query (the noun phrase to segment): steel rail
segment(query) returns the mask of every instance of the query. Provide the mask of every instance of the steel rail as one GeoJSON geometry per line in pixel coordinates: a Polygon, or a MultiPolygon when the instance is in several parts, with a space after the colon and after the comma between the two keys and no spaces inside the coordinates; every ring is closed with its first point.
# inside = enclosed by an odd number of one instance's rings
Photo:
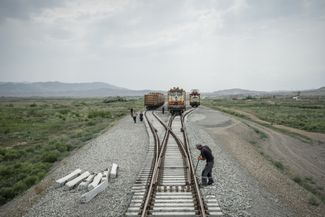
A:
{"type": "MultiPolygon", "coordinates": [[[[159,173],[159,169],[162,159],[162,151],[165,147],[167,143],[168,139],[168,134],[167,137],[164,137],[164,139],[161,145],[160,146],[160,150],[155,157],[154,169],[152,174],[151,181],[149,185],[149,187],[146,193],[146,198],[143,204],[142,211],[143,212],[139,213],[141,216],[142,217],[146,217],[148,213],[147,214],[150,205],[153,192],[156,185],[159,173]]],[[[174,116],[172,116],[169,122],[172,123],[172,118],[173,120],[174,116]]],[[[169,129],[167,128],[166,133],[167,135],[169,130],[169,129]]]]}
{"type": "MultiPolygon", "coordinates": [[[[170,127],[169,132],[172,135],[179,146],[183,154],[183,156],[186,156],[187,168],[188,171],[187,175],[188,185],[189,183],[193,184],[196,198],[198,202],[199,207],[199,211],[201,215],[201,217],[206,217],[206,211],[201,193],[199,189],[199,186],[197,181],[195,172],[193,168],[193,164],[188,144],[189,144],[185,126],[184,121],[185,117],[195,110],[194,109],[190,109],[182,114],[181,117],[182,131],[183,135],[184,143],[179,139],[170,127]]],[[[157,120],[165,126],[166,130],[168,130],[163,122],[157,115],[153,113],[157,120]]]]}
{"type": "MultiPolygon", "coordinates": [[[[155,155],[152,161],[151,171],[153,171],[151,175],[151,176],[148,177],[148,179],[152,178],[151,179],[149,187],[145,193],[146,195],[150,195],[151,192],[153,187],[151,183],[154,176],[156,167],[159,154],[160,150],[159,138],[157,132],[150,121],[149,120],[147,116],[147,112],[145,112],[145,117],[153,135],[155,143],[155,155]]],[[[148,206],[147,201],[141,206],[141,210],[144,210],[148,206]]],[[[142,213],[139,213],[139,215],[144,216],[142,211],[142,213]]]]}
{"type": "Polygon", "coordinates": [[[193,174],[192,179],[193,177],[193,182],[196,198],[199,204],[199,210],[202,217],[206,217],[206,209],[201,194],[196,176],[193,166],[192,158],[190,156],[189,144],[187,135],[186,131],[186,127],[184,123],[185,119],[185,117],[193,111],[195,110],[193,109],[191,110],[189,110],[186,114],[182,115],[181,120],[182,127],[183,131],[184,141],[187,151],[188,157],[189,162],[190,160],[190,168],[191,174],[193,174]]]}
{"type": "MultiPolygon", "coordinates": [[[[158,145],[159,149],[155,155],[155,160],[153,160],[153,170],[150,183],[146,194],[145,200],[142,206],[142,211],[138,214],[142,217],[147,217],[149,214],[149,210],[152,205],[152,199],[157,189],[158,181],[160,177],[161,173],[162,165],[164,163],[163,158],[166,148],[168,142],[169,134],[174,138],[178,146],[185,161],[186,171],[186,185],[192,185],[194,190],[193,195],[195,197],[197,212],[202,217],[206,217],[206,211],[202,196],[197,181],[195,172],[193,168],[193,164],[190,153],[188,145],[188,140],[186,132],[186,128],[184,122],[185,116],[191,113],[194,110],[192,109],[183,114],[180,119],[181,123],[181,129],[183,136],[183,143],[173,131],[171,127],[172,126],[172,122],[175,116],[171,116],[169,120],[168,127],[153,111],[153,116],[163,125],[166,130],[162,144],[158,145]]],[[[154,135],[155,142],[158,136],[157,133],[154,129],[153,125],[150,123],[149,125],[154,135]]]]}

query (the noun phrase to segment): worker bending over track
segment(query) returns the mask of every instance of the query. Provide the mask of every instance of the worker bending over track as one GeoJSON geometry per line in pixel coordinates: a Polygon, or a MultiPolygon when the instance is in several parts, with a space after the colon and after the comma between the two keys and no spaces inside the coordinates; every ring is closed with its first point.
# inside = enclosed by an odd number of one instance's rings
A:
{"type": "Polygon", "coordinates": [[[202,183],[201,181],[202,186],[210,185],[214,183],[212,176],[212,170],[214,163],[214,157],[213,157],[211,149],[207,146],[203,146],[202,144],[198,144],[197,143],[196,148],[201,151],[201,155],[198,158],[198,160],[206,160],[206,164],[202,172],[202,183]]]}

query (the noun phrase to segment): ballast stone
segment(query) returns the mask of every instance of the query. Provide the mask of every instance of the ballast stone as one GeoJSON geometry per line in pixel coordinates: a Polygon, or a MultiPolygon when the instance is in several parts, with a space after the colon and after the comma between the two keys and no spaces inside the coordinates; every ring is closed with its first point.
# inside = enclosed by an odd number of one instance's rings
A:
{"type": "Polygon", "coordinates": [[[108,179],[103,179],[103,181],[93,189],[90,191],[86,193],[81,196],[81,203],[86,203],[88,202],[92,199],[98,194],[103,191],[108,187],[108,179]]]}
{"type": "Polygon", "coordinates": [[[65,188],[69,190],[70,189],[71,189],[75,186],[77,185],[90,175],[91,174],[87,171],[81,174],[81,175],[70,181],[65,184],[65,188]]]}
{"type": "Polygon", "coordinates": [[[55,184],[59,187],[63,186],[65,183],[77,177],[82,172],[81,169],[76,169],[76,170],[72,172],[66,176],[61,178],[57,180],[56,181],[57,184],[55,184]]]}
{"type": "Polygon", "coordinates": [[[110,175],[111,178],[116,178],[117,176],[118,169],[118,165],[114,163],[113,163],[110,175]]]}

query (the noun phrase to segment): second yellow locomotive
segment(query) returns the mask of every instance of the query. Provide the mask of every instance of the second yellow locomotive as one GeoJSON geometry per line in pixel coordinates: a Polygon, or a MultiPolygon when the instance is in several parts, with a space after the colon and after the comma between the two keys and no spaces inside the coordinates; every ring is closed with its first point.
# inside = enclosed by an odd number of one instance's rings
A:
{"type": "Polygon", "coordinates": [[[180,114],[184,112],[186,108],[186,92],[182,89],[178,87],[173,87],[173,88],[169,90],[167,96],[168,94],[167,100],[168,98],[168,109],[171,114],[180,114]]]}
{"type": "Polygon", "coordinates": [[[191,105],[193,107],[198,107],[200,104],[200,94],[198,90],[197,89],[193,89],[189,95],[190,106],[191,105]]]}

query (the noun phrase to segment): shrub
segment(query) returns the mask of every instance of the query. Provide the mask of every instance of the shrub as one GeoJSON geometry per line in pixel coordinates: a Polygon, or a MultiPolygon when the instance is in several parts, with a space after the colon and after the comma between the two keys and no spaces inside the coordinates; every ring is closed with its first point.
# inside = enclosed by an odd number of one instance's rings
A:
{"type": "Polygon", "coordinates": [[[65,115],[63,114],[67,114],[71,111],[68,109],[61,109],[60,108],[59,113],[65,115]]]}
{"type": "Polygon", "coordinates": [[[111,116],[111,112],[107,111],[102,111],[96,110],[98,111],[93,111],[89,112],[88,117],[88,118],[92,119],[90,118],[98,118],[96,117],[105,118],[110,118],[111,116]]]}
{"type": "Polygon", "coordinates": [[[87,126],[92,126],[96,125],[96,122],[94,121],[88,121],[87,124],[87,126]]]}
{"type": "Polygon", "coordinates": [[[282,171],[284,170],[284,167],[282,163],[278,161],[276,161],[272,163],[276,166],[275,167],[282,171]]]}
{"type": "Polygon", "coordinates": [[[102,103],[106,103],[119,102],[123,102],[128,101],[124,98],[119,96],[115,97],[108,97],[102,101],[104,102],[102,103]]]}
{"type": "Polygon", "coordinates": [[[18,181],[18,182],[14,184],[13,189],[13,193],[16,195],[20,193],[26,189],[27,189],[27,188],[26,184],[22,181],[18,181]]]}
{"type": "Polygon", "coordinates": [[[12,187],[2,187],[0,190],[0,195],[5,198],[8,199],[10,199],[14,197],[15,195],[12,187]]]}
{"type": "Polygon", "coordinates": [[[57,151],[58,150],[60,152],[64,152],[68,151],[68,146],[65,144],[61,143],[57,143],[55,146],[57,151]]]}
{"type": "Polygon", "coordinates": [[[1,205],[5,204],[6,200],[7,199],[0,194],[0,205],[1,205]]]}
{"type": "Polygon", "coordinates": [[[42,161],[45,162],[53,163],[54,162],[58,160],[60,154],[59,151],[49,151],[45,153],[44,153],[42,157],[42,161]]]}
{"type": "Polygon", "coordinates": [[[302,179],[298,176],[297,176],[293,178],[293,182],[294,181],[299,184],[301,184],[302,183],[302,179]]]}
{"type": "Polygon", "coordinates": [[[37,176],[34,175],[26,177],[23,181],[26,185],[28,187],[32,186],[33,185],[37,182],[38,178],[37,176]]]}
{"type": "Polygon", "coordinates": [[[4,151],[6,152],[5,153],[3,158],[5,159],[3,160],[8,160],[8,161],[20,158],[20,152],[16,151],[18,150],[12,149],[8,149],[4,151]]]}
{"type": "Polygon", "coordinates": [[[8,166],[6,165],[0,164],[0,176],[2,177],[10,175],[12,173],[12,169],[8,166]]]}
{"type": "Polygon", "coordinates": [[[314,206],[319,206],[319,201],[313,196],[312,195],[309,199],[309,204],[313,205],[314,206]]]}

